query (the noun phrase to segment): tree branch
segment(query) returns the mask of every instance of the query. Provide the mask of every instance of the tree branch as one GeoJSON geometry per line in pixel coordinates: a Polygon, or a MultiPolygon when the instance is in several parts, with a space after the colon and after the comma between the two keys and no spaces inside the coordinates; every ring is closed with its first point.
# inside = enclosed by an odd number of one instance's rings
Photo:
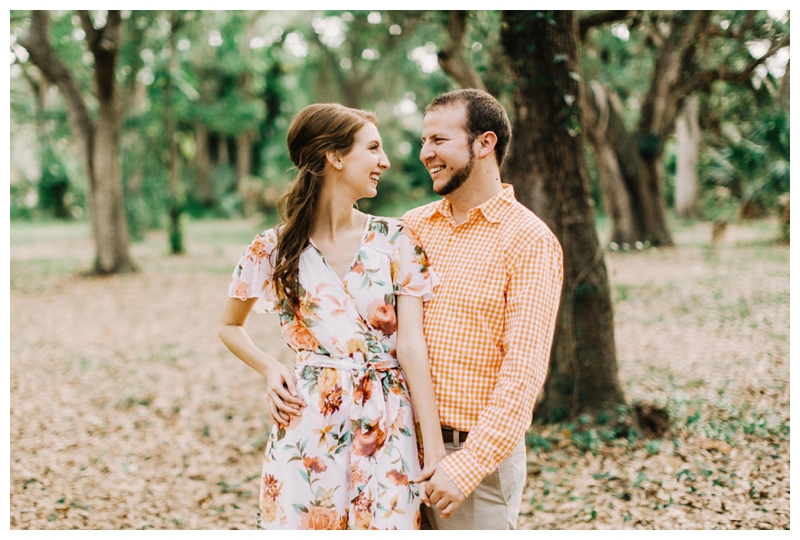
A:
{"type": "Polygon", "coordinates": [[[65,101],[69,119],[86,161],[86,171],[91,183],[94,179],[92,164],[88,157],[93,144],[94,126],[79,87],[69,71],[53,49],[49,40],[49,15],[48,11],[34,10],[31,13],[31,24],[28,32],[19,38],[18,43],[28,51],[31,60],[41,71],[45,77],[58,86],[60,92],[65,101]]]}
{"type": "Polygon", "coordinates": [[[90,50],[94,51],[101,34],[94,26],[88,10],[77,10],[77,13],[81,22],[82,27],[86,35],[86,40],[89,45],[90,50]]]}
{"type": "Polygon", "coordinates": [[[752,75],[756,68],[760,65],[764,64],[767,59],[772,56],[779,50],[790,45],[790,36],[786,35],[781,39],[773,43],[765,54],[761,57],[757,59],[753,59],[745,68],[740,71],[733,71],[724,66],[714,69],[701,72],[687,80],[685,84],[678,89],[678,93],[687,95],[700,87],[708,85],[717,80],[738,84],[746,82],[752,75]]]}
{"type": "Polygon", "coordinates": [[[451,10],[449,16],[448,28],[449,40],[448,44],[440,50],[437,56],[440,66],[449,75],[463,88],[475,88],[486,91],[486,87],[480,77],[466,61],[463,52],[463,43],[466,30],[467,11],[451,10]]]}
{"type": "Polygon", "coordinates": [[[103,34],[99,46],[99,48],[105,51],[114,53],[117,51],[121,38],[121,27],[122,25],[121,10],[109,10],[108,13],[107,22],[103,30],[103,34]]]}
{"type": "Polygon", "coordinates": [[[744,20],[738,28],[729,28],[725,31],[718,26],[712,26],[708,28],[707,32],[709,36],[737,39],[743,36],[745,31],[751,27],[755,16],[755,11],[752,10],[747,12],[744,20]]]}
{"type": "Polygon", "coordinates": [[[592,13],[578,19],[579,37],[581,41],[584,39],[589,29],[594,27],[599,26],[626,18],[630,10],[606,10],[592,13]]]}
{"type": "Polygon", "coordinates": [[[104,104],[115,106],[115,67],[121,39],[121,12],[117,10],[108,10],[106,26],[98,30],[98,40],[92,49],[95,59],[94,77],[96,84],[96,92],[102,108],[104,104]]]}

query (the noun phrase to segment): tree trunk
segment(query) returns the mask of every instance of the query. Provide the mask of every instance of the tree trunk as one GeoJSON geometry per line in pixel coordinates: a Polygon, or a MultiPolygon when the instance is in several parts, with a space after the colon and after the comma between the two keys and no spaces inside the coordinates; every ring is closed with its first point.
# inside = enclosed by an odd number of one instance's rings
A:
{"type": "Polygon", "coordinates": [[[128,231],[122,196],[122,187],[118,157],[121,113],[114,75],[117,54],[119,50],[121,17],[120,11],[108,11],[106,26],[100,29],[94,29],[88,11],[79,12],[89,46],[95,58],[94,76],[96,97],[99,105],[99,114],[96,125],[92,121],[79,88],[71,74],[52,48],[49,41],[49,14],[45,11],[32,11],[30,31],[19,42],[29,53],[31,59],[60,90],[67,106],[68,115],[83,157],[84,167],[89,184],[90,212],[93,228],[96,254],[93,272],[100,274],[108,274],[135,271],[135,267],[129,255],[128,231]]]}
{"type": "Polygon", "coordinates": [[[237,189],[243,200],[243,211],[246,216],[250,215],[255,212],[258,201],[258,188],[254,189],[254,183],[251,179],[251,173],[252,148],[254,136],[252,131],[248,130],[236,136],[236,167],[237,189]]]}
{"type": "Polygon", "coordinates": [[[697,169],[699,148],[701,141],[701,135],[699,123],[699,100],[697,95],[692,95],[685,103],[683,111],[676,120],[677,166],[675,185],[675,205],[677,213],[682,219],[694,219],[700,217],[698,193],[697,169]]]}
{"type": "MultiPolygon", "coordinates": [[[[237,189],[243,200],[243,211],[246,216],[255,212],[259,201],[260,183],[256,182],[251,178],[252,166],[252,149],[255,138],[255,131],[248,129],[238,134],[236,138],[236,162],[235,167],[236,173],[237,189]]],[[[245,67],[242,73],[240,81],[242,95],[248,100],[254,99],[251,90],[251,82],[252,78],[248,64],[251,50],[249,44],[252,37],[256,35],[255,24],[259,18],[253,16],[245,29],[245,37],[240,47],[240,51],[245,63],[245,67]]]]}
{"type": "Polygon", "coordinates": [[[776,99],[779,106],[789,112],[790,83],[790,61],[787,61],[786,70],[783,76],[779,81],[778,85],[778,95],[776,99]]]}
{"type": "Polygon", "coordinates": [[[611,242],[623,245],[631,245],[641,238],[646,237],[644,221],[640,211],[645,205],[641,201],[645,198],[641,188],[640,176],[641,164],[634,150],[633,141],[625,129],[617,106],[612,98],[599,82],[592,80],[590,89],[582,86],[582,122],[586,135],[595,152],[605,212],[612,220],[612,228],[611,242]]]}
{"type": "Polygon", "coordinates": [[[659,148],[657,152],[653,154],[648,153],[640,154],[643,163],[641,185],[642,191],[646,192],[647,198],[653,203],[647,208],[643,209],[643,216],[646,223],[646,235],[640,240],[647,241],[656,246],[674,246],[666,218],[666,205],[663,190],[663,149],[659,148]]]}
{"type": "Polygon", "coordinates": [[[450,40],[439,52],[437,56],[439,64],[443,70],[456,80],[462,88],[474,88],[486,91],[484,83],[474,70],[466,61],[464,57],[464,39],[466,28],[467,11],[451,10],[449,13],[448,32],[450,40]]]}
{"type": "Polygon", "coordinates": [[[222,167],[230,165],[229,149],[228,144],[228,138],[223,134],[219,134],[217,142],[217,165],[222,167]]]}
{"type": "MultiPolygon", "coordinates": [[[[212,179],[212,162],[210,152],[210,140],[208,127],[200,120],[196,120],[194,132],[196,151],[194,165],[194,197],[206,208],[212,208],[216,206],[215,196],[212,179]]],[[[209,102],[208,76],[202,66],[195,66],[199,74],[199,100],[202,107],[209,102]]]]}
{"type": "Polygon", "coordinates": [[[184,195],[180,180],[180,171],[181,155],[175,126],[176,122],[172,112],[173,84],[172,80],[176,67],[177,52],[176,45],[176,33],[181,23],[178,13],[173,11],[170,16],[169,58],[163,97],[165,106],[166,131],[165,135],[169,145],[169,151],[167,159],[170,192],[169,215],[169,241],[171,254],[176,255],[184,253],[184,247],[181,223],[181,216],[184,204],[184,195]]]}
{"type": "Polygon", "coordinates": [[[211,178],[212,168],[209,150],[209,135],[208,128],[200,121],[195,122],[195,143],[196,147],[195,164],[195,196],[204,207],[212,209],[215,205],[215,197],[211,178]]]}
{"type": "Polygon", "coordinates": [[[47,112],[51,107],[51,88],[57,88],[38,70],[25,69],[26,64],[19,64],[22,69],[22,74],[29,84],[35,96],[36,153],[39,166],[40,179],[38,188],[40,193],[39,202],[40,207],[45,210],[51,210],[56,218],[63,219],[68,219],[72,217],[70,212],[65,203],[65,196],[69,188],[68,178],[64,175],[59,175],[58,180],[46,170],[58,159],[52,149],[52,143],[49,139],[53,129],[53,121],[47,121],[47,112]]]}
{"type": "Polygon", "coordinates": [[[572,11],[537,12],[533,11],[505,11],[503,15],[502,44],[511,63],[515,87],[513,102],[515,123],[511,149],[504,175],[514,183],[519,200],[543,219],[558,237],[564,252],[564,285],[548,378],[545,384],[543,401],[537,406],[536,415],[548,420],[611,408],[625,400],[618,381],[611,300],[607,272],[595,228],[584,158],[580,119],[580,67],[577,48],[578,28],[572,11]]]}
{"type": "Polygon", "coordinates": [[[171,140],[169,155],[169,176],[171,196],[169,212],[170,220],[169,239],[171,255],[179,255],[185,252],[181,222],[181,217],[183,210],[184,202],[183,191],[180,183],[180,174],[181,156],[178,141],[173,132],[171,140]]]}

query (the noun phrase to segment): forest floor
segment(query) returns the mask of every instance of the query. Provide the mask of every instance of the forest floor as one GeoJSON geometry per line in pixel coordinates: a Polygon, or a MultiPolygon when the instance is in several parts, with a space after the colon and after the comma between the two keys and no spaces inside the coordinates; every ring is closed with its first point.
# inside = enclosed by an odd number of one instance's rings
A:
{"type": "MultiPolygon", "coordinates": [[[[168,257],[166,235],[154,233],[131,248],[140,273],[104,278],[82,277],[94,254],[87,224],[12,224],[10,251],[10,529],[250,529],[254,526],[261,462],[269,424],[260,377],[226,350],[215,334],[231,270],[260,223],[201,221],[187,223],[187,255],[168,257]]],[[[534,425],[528,433],[530,464],[519,527],[527,529],[748,529],[789,527],[789,437],[790,425],[789,342],[789,246],[774,243],[778,228],[773,220],[731,225],[720,245],[710,247],[710,223],[672,223],[677,248],[605,253],[612,288],[620,381],[628,402],[646,401],[667,408],[672,429],[665,439],[616,438],[611,428],[583,419],[557,425],[534,425]]],[[[257,345],[288,363],[292,360],[280,336],[277,317],[253,315],[245,326],[257,345]]]]}

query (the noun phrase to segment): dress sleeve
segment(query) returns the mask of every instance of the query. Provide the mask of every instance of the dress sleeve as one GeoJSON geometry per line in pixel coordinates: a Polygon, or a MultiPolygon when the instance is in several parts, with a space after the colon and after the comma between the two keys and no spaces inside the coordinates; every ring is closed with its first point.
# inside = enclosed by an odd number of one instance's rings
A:
{"type": "Polygon", "coordinates": [[[391,269],[394,294],[420,296],[424,302],[434,298],[434,290],[439,282],[439,278],[429,266],[427,257],[422,246],[413,230],[406,224],[402,224],[400,233],[396,241],[391,263],[391,269]]]}
{"type": "Polygon", "coordinates": [[[277,245],[277,237],[274,229],[270,229],[256,236],[244,252],[231,277],[228,292],[229,297],[242,299],[258,298],[252,310],[259,313],[272,312],[276,310],[276,300],[272,279],[273,265],[272,258],[273,252],[277,245]]]}

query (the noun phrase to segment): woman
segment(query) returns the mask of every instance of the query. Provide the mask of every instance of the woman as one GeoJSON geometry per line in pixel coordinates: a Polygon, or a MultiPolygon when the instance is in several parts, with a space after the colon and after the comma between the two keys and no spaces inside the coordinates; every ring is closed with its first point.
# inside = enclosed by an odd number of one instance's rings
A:
{"type": "Polygon", "coordinates": [[[381,173],[391,166],[382,148],[375,114],[334,104],[317,104],[306,107],[292,120],[287,137],[290,156],[299,173],[279,204],[284,223],[257,236],[246,250],[231,278],[228,301],[219,327],[220,338],[233,353],[267,379],[267,405],[274,424],[265,449],[260,498],[260,527],[272,529],[403,529],[420,528],[418,488],[410,480],[445,456],[422,329],[422,302],[432,297],[438,279],[428,267],[426,257],[413,233],[400,220],[366,215],[353,207],[358,198],[374,197],[381,173]],[[297,352],[297,365],[291,370],[257,348],[242,327],[250,310],[279,312],[285,342],[297,352]],[[425,444],[421,455],[419,435],[425,444]]]}

